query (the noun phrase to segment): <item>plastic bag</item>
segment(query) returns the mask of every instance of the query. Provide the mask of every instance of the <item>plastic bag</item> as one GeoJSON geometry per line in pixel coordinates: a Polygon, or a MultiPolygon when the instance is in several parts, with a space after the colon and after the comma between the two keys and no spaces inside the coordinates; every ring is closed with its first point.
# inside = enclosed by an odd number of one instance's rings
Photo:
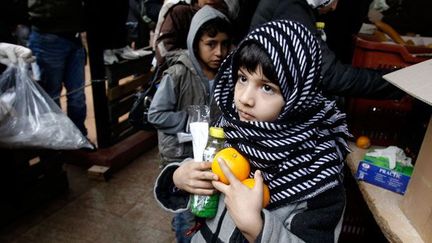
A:
{"type": "Polygon", "coordinates": [[[61,109],[37,83],[32,80],[29,72],[28,65],[24,63],[19,63],[19,65],[12,65],[7,68],[0,77],[0,147],[9,148],[42,148],[60,150],[68,150],[84,148],[93,148],[93,146],[61,109]]]}

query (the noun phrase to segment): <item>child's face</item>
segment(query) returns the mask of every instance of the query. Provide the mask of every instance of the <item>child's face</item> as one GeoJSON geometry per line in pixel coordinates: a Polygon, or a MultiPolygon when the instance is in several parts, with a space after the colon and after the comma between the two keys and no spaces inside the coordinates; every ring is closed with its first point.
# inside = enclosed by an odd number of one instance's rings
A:
{"type": "Polygon", "coordinates": [[[200,60],[204,66],[204,69],[217,70],[227,55],[229,51],[230,45],[229,36],[225,33],[219,32],[215,37],[211,37],[207,34],[204,34],[199,41],[198,46],[198,53],[200,60]]]}
{"type": "Polygon", "coordinates": [[[285,102],[278,85],[272,82],[263,74],[261,66],[258,66],[256,70],[252,73],[248,72],[246,68],[240,68],[238,72],[238,78],[235,85],[234,98],[235,105],[238,111],[240,120],[243,121],[259,121],[270,122],[276,120],[282,109],[285,104],[285,102]]]}

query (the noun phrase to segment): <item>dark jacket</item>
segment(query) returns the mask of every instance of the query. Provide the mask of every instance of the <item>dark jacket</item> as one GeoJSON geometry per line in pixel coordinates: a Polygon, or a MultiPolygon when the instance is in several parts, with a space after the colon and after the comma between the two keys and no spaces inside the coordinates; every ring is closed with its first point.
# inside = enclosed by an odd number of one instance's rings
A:
{"type": "MultiPolygon", "coordinates": [[[[322,89],[326,95],[332,95],[383,99],[394,98],[398,98],[402,97],[404,93],[394,86],[383,79],[382,78],[383,72],[379,71],[360,68],[353,68],[351,65],[343,64],[337,59],[334,53],[330,50],[325,42],[321,40],[321,46],[323,58],[323,63],[322,72],[323,78],[322,89]]],[[[261,0],[258,5],[251,22],[251,28],[272,20],[285,19],[298,21],[304,25],[318,36],[319,36],[315,26],[317,10],[308,5],[307,0],[261,0]]]]}
{"type": "Polygon", "coordinates": [[[84,31],[84,11],[83,2],[80,0],[29,0],[28,3],[29,12],[31,24],[40,32],[56,34],[67,34],[80,32],[84,31]]]}

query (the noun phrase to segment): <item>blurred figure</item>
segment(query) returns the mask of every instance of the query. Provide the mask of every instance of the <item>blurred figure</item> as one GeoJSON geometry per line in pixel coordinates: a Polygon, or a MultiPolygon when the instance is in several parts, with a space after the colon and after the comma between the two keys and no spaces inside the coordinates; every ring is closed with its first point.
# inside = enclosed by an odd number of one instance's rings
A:
{"type": "Polygon", "coordinates": [[[374,22],[380,20],[392,26],[398,33],[403,35],[412,34],[418,34],[424,36],[432,36],[432,13],[431,15],[432,7],[432,1],[428,0],[408,0],[392,1],[390,0],[384,1],[388,6],[388,8],[376,9],[372,8],[369,13],[369,21],[374,22]]]}
{"type": "Polygon", "coordinates": [[[66,88],[67,96],[67,113],[69,117],[79,129],[85,137],[88,133],[84,123],[86,116],[86,102],[84,90],[85,79],[84,72],[86,54],[81,39],[80,33],[84,31],[84,10],[82,1],[71,0],[57,1],[42,0],[40,1],[29,1],[29,12],[31,24],[31,32],[29,42],[29,46],[36,57],[36,61],[40,70],[41,80],[40,84],[45,90],[55,101],[60,106],[60,96],[63,86],[66,88]]]}
{"type": "Polygon", "coordinates": [[[340,61],[345,64],[351,64],[355,45],[353,38],[359,31],[363,22],[367,22],[367,15],[369,10],[369,6],[372,0],[340,0],[335,11],[319,16],[320,21],[325,22],[325,31],[327,36],[327,40],[326,42],[328,46],[335,54],[340,61]]]}
{"type": "Polygon", "coordinates": [[[285,19],[297,21],[303,24],[319,38],[323,56],[322,65],[322,73],[323,77],[322,84],[323,93],[327,95],[359,97],[364,97],[380,99],[401,98],[404,93],[382,78],[382,72],[368,69],[354,68],[350,65],[342,64],[336,57],[334,53],[320,37],[320,33],[316,29],[316,24],[318,15],[327,13],[336,9],[339,0],[267,0],[265,1],[260,1],[252,19],[251,28],[257,27],[259,25],[272,20],[285,19]]]}

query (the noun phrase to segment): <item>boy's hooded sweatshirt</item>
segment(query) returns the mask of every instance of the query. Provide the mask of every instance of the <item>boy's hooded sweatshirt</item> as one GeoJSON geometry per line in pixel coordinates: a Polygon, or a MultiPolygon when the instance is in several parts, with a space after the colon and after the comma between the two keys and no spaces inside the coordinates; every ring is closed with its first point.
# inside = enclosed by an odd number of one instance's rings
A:
{"type": "Polygon", "coordinates": [[[162,160],[163,165],[172,162],[177,162],[193,156],[192,142],[180,143],[177,137],[177,133],[186,131],[188,118],[187,107],[191,105],[209,105],[212,92],[210,82],[204,74],[193,49],[193,43],[196,38],[197,33],[201,26],[210,20],[217,18],[221,18],[229,22],[227,17],[217,10],[209,6],[203,6],[194,16],[192,20],[187,39],[187,43],[188,49],[179,51],[171,52],[168,57],[171,66],[165,71],[159,87],[153,99],[149,109],[148,120],[158,129],[159,150],[162,160]]]}

